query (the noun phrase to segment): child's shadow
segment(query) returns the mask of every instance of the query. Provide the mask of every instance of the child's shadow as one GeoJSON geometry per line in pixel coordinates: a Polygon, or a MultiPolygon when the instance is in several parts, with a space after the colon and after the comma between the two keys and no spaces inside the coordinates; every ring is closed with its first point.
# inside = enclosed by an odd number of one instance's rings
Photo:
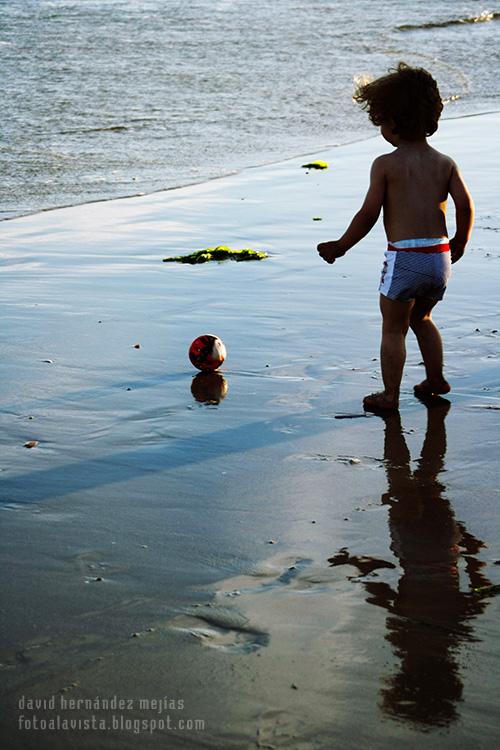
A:
{"type": "MultiPolygon", "coordinates": [[[[444,495],[446,487],[438,478],[444,467],[446,448],[445,418],[451,405],[446,399],[441,399],[428,407],[427,430],[417,468],[413,472],[410,465],[411,457],[403,435],[399,412],[384,416],[385,426],[384,458],[389,488],[382,496],[382,503],[389,506],[389,524],[392,551],[399,560],[402,571],[396,590],[386,583],[369,580],[363,582],[369,603],[383,607],[389,612],[386,637],[400,661],[395,672],[384,679],[384,685],[381,690],[381,708],[388,716],[412,722],[422,728],[448,725],[459,717],[456,705],[461,699],[463,689],[458,659],[458,648],[463,642],[475,640],[470,621],[484,611],[487,602],[479,598],[471,589],[491,583],[480,570],[484,564],[474,557],[485,544],[466,531],[463,524],[456,520],[450,502],[444,495]],[[461,591],[459,585],[459,566],[464,567],[470,583],[470,591],[461,591]]],[[[347,563],[356,566],[362,575],[367,575],[366,563],[371,558],[346,556],[345,552],[330,559],[332,565],[347,563]]],[[[395,567],[390,563],[375,560],[371,570],[383,567],[395,567]]]]}

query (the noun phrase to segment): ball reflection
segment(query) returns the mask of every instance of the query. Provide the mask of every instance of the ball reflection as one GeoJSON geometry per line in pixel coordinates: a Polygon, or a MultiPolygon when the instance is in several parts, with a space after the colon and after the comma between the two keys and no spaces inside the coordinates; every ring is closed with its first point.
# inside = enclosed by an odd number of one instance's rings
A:
{"type": "Polygon", "coordinates": [[[207,404],[217,404],[224,399],[228,391],[228,383],[222,374],[218,372],[201,372],[193,378],[191,386],[191,392],[196,401],[207,404]]]}

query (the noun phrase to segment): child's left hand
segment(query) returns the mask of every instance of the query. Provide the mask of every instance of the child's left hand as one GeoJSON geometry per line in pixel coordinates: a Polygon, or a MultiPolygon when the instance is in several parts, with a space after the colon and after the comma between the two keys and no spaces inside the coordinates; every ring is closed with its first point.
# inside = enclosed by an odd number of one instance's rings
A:
{"type": "Polygon", "coordinates": [[[318,244],[317,249],[319,254],[327,263],[332,264],[336,261],[335,260],[341,257],[346,254],[346,249],[341,245],[340,241],[336,240],[337,241],[331,241],[318,244]]]}

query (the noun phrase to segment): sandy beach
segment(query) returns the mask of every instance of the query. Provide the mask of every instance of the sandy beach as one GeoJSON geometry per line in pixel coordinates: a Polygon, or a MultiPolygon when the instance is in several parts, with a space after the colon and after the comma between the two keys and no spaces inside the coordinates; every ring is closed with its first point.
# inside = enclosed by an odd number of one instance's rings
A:
{"type": "Polygon", "coordinates": [[[457,266],[435,318],[442,332],[451,395],[427,409],[412,393],[424,374],[415,340],[409,338],[400,414],[386,419],[363,414],[362,396],[380,388],[378,282],[385,244],[382,224],[332,268],[317,258],[316,243],[339,236],[364,196],[371,159],[391,148],[379,136],[178,190],[39,213],[0,224],[2,395],[1,408],[1,668],[3,691],[1,726],[5,748],[213,748],[217,750],[371,748],[493,749],[499,744],[497,695],[500,654],[498,597],[484,588],[500,583],[498,434],[500,426],[500,267],[498,190],[500,113],[444,121],[430,143],[457,159],[476,201],[477,219],[469,251],[457,266]],[[197,376],[186,355],[189,344],[200,333],[217,333],[229,354],[217,379],[197,376]],[[217,245],[267,251],[267,260],[246,263],[164,264],[162,258],[217,245]],[[327,160],[328,171],[303,170],[310,158],[327,160]]]}

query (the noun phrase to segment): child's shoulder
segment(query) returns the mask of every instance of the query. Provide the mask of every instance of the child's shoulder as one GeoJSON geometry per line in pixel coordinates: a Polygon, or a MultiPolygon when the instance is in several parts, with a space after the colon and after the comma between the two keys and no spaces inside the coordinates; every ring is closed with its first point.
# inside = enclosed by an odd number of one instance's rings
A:
{"type": "Polygon", "coordinates": [[[373,161],[371,165],[371,170],[372,176],[383,175],[386,170],[390,168],[391,162],[392,153],[388,153],[377,156],[373,161]]]}
{"type": "Polygon", "coordinates": [[[430,146],[428,146],[429,151],[431,158],[435,159],[436,161],[441,163],[450,167],[450,168],[456,166],[455,162],[449,155],[445,154],[430,146]]]}
{"type": "Polygon", "coordinates": [[[451,173],[457,166],[454,160],[448,155],[441,152],[427,144],[427,147],[423,150],[402,149],[398,148],[391,152],[380,155],[373,160],[372,169],[379,172],[384,172],[398,171],[407,164],[417,163],[423,166],[427,163],[427,168],[438,168],[441,170],[447,170],[451,173]]]}

